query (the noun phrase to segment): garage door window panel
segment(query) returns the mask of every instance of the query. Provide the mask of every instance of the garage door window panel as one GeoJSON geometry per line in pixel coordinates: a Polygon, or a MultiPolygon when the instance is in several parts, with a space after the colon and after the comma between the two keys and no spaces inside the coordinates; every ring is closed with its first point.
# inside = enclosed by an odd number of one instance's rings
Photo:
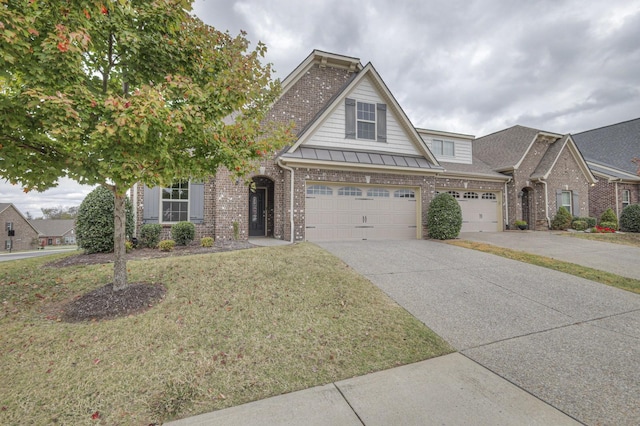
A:
{"type": "Polygon", "coordinates": [[[307,188],[307,195],[329,195],[329,196],[333,195],[333,191],[330,187],[323,185],[312,185],[308,187],[307,188]]]}
{"type": "Polygon", "coordinates": [[[379,188],[372,188],[367,191],[367,196],[370,197],[380,197],[389,198],[390,194],[388,190],[379,188]]]}
{"type": "Polygon", "coordinates": [[[411,190],[401,189],[403,190],[398,190],[394,191],[394,198],[406,198],[415,199],[415,192],[411,190]]]}
{"type": "Polygon", "coordinates": [[[341,187],[338,191],[338,195],[341,196],[362,196],[362,190],[356,187],[341,187]]]}
{"type": "Polygon", "coordinates": [[[479,197],[479,195],[477,193],[473,192],[465,192],[463,196],[464,199],[478,199],[479,197]]]}

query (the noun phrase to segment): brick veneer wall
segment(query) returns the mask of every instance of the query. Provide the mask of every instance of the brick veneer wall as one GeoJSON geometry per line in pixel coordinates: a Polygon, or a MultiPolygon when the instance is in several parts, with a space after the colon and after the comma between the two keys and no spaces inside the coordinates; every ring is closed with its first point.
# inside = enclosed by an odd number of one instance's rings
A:
{"type": "Polygon", "coordinates": [[[517,194],[525,188],[530,188],[530,213],[533,224],[529,224],[530,229],[541,230],[549,230],[549,224],[547,219],[552,220],[557,210],[556,203],[556,190],[569,190],[578,194],[579,206],[574,206],[574,214],[578,216],[586,216],[589,211],[589,184],[577,162],[567,147],[563,149],[547,179],[547,197],[545,197],[545,186],[539,182],[531,180],[531,176],[542,159],[552,141],[545,137],[539,137],[530,150],[518,169],[514,171],[512,182],[508,184],[509,206],[509,227],[514,228],[514,221],[522,219],[522,199],[517,194]]]}
{"type": "Polygon", "coordinates": [[[18,211],[12,206],[8,206],[0,215],[0,223],[2,235],[1,239],[2,243],[1,250],[5,250],[5,242],[11,239],[8,235],[6,227],[6,222],[12,222],[15,233],[13,240],[12,250],[27,250],[36,248],[38,243],[38,234],[18,211]]]}
{"type": "Polygon", "coordinates": [[[589,188],[589,215],[599,219],[607,208],[612,208],[619,216],[622,212],[622,190],[630,190],[630,203],[635,204],[640,203],[640,184],[636,184],[608,182],[605,178],[599,178],[599,181],[593,186],[589,188]],[[616,204],[616,187],[618,192],[617,207],[616,204]]]}

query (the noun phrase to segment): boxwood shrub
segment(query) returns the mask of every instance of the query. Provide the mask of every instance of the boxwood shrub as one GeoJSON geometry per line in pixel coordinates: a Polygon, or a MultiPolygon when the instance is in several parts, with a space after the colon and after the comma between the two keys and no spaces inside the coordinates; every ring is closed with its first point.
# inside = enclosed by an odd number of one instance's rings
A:
{"type": "Polygon", "coordinates": [[[633,204],[624,208],[621,214],[620,221],[620,229],[625,232],[640,232],[640,204],[633,204]]]}
{"type": "Polygon", "coordinates": [[[603,212],[600,218],[600,226],[604,227],[608,227],[615,230],[618,230],[618,219],[616,215],[613,210],[614,209],[609,208],[603,212]],[[603,225],[603,223],[607,223],[607,226],[603,225]]]}
{"type": "Polygon", "coordinates": [[[440,193],[431,202],[429,206],[428,213],[427,222],[429,238],[443,240],[456,238],[460,232],[462,224],[462,214],[460,206],[454,197],[447,193],[440,193]]]}
{"type": "Polygon", "coordinates": [[[162,226],[159,224],[145,224],[140,228],[139,243],[142,247],[156,248],[160,240],[162,230],[162,226]]]}
{"type": "Polygon", "coordinates": [[[183,221],[172,225],[171,230],[171,234],[172,238],[176,243],[178,245],[188,245],[195,237],[195,227],[193,223],[187,221],[183,221]]]}
{"type": "Polygon", "coordinates": [[[560,207],[558,210],[551,223],[551,228],[554,230],[567,230],[571,225],[573,218],[569,211],[564,207],[560,207]]]}

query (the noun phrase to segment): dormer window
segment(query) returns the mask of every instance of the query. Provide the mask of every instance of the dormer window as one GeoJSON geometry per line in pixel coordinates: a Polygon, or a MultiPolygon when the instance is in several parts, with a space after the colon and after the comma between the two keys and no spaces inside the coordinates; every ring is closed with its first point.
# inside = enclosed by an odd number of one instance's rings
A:
{"type": "Polygon", "coordinates": [[[365,102],[347,98],[345,101],[345,138],[350,139],[368,140],[382,142],[386,142],[387,138],[386,104],[365,102]]]}
{"type": "Polygon", "coordinates": [[[434,139],[432,144],[432,148],[434,155],[439,156],[455,157],[455,146],[454,142],[450,141],[434,139]]]}

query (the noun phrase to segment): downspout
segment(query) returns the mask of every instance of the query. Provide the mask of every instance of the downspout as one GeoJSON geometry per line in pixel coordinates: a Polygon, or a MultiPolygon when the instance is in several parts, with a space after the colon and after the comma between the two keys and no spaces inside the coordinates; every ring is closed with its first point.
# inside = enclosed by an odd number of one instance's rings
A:
{"type": "Polygon", "coordinates": [[[294,212],[293,208],[294,204],[294,170],[291,168],[283,164],[281,158],[278,158],[277,163],[280,167],[290,172],[290,242],[293,243],[295,242],[294,229],[295,231],[294,222],[294,212]]]}
{"type": "Polygon", "coordinates": [[[541,178],[537,181],[541,182],[544,186],[545,191],[545,213],[548,226],[549,230],[551,227],[551,220],[549,215],[548,206],[549,205],[548,192],[547,182],[542,178],[541,178]]]}
{"type": "Polygon", "coordinates": [[[508,178],[510,179],[506,181],[504,185],[504,189],[505,209],[505,228],[508,229],[509,225],[509,208],[508,187],[508,183],[512,181],[512,178],[508,178]]]}
{"type": "Polygon", "coordinates": [[[616,213],[616,217],[620,218],[619,211],[619,205],[618,186],[618,181],[616,181],[615,184],[615,197],[616,213]]]}

